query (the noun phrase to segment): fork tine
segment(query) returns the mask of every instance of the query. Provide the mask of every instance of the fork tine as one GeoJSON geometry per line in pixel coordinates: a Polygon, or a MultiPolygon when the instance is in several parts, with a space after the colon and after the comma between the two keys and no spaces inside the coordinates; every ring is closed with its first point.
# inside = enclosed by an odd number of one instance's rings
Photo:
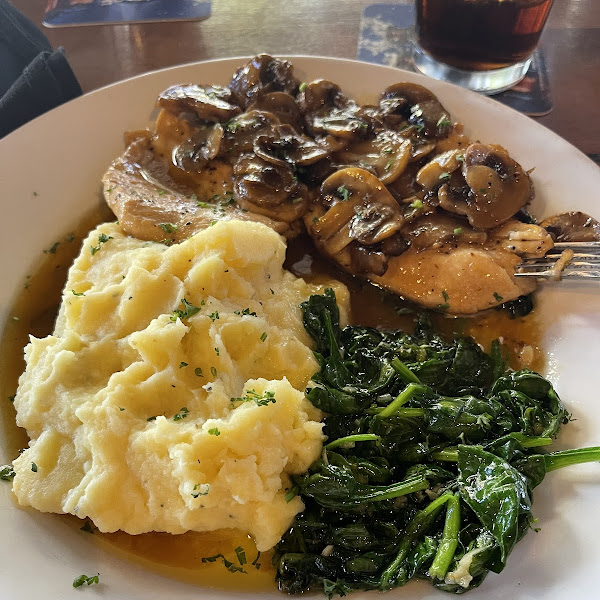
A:
{"type": "Polygon", "coordinates": [[[600,278],[600,242],[559,242],[541,258],[524,262],[517,266],[516,277],[532,277],[550,279],[575,278],[585,279],[600,278]],[[571,251],[573,255],[558,274],[555,266],[565,251],[571,251]]]}

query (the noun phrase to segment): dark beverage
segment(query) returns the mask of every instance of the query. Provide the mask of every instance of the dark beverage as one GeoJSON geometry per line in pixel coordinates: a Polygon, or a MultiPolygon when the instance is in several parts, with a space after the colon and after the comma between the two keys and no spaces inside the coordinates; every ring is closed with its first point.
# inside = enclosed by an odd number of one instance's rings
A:
{"type": "Polygon", "coordinates": [[[416,32],[419,46],[437,60],[463,70],[480,71],[503,68],[528,59],[536,46],[548,15],[553,0],[417,0],[416,32]]]}

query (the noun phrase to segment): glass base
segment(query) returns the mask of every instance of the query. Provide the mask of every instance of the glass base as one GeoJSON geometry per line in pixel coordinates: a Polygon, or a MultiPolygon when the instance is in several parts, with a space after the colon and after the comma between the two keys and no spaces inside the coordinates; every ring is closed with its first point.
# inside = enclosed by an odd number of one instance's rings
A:
{"type": "Polygon", "coordinates": [[[531,57],[525,60],[504,68],[482,71],[470,71],[457,68],[438,61],[416,44],[414,44],[413,58],[414,66],[419,72],[435,79],[446,81],[474,91],[489,95],[500,93],[510,88],[523,79],[531,63],[531,57]]]}

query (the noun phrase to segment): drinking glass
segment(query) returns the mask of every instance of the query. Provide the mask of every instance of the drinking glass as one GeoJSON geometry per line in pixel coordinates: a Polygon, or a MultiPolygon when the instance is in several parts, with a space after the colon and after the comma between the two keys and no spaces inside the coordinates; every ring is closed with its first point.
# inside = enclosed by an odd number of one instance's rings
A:
{"type": "Polygon", "coordinates": [[[442,79],[485,94],[494,94],[510,88],[525,76],[554,0],[416,0],[416,38],[413,58],[416,67],[420,72],[437,79],[442,79]]]}

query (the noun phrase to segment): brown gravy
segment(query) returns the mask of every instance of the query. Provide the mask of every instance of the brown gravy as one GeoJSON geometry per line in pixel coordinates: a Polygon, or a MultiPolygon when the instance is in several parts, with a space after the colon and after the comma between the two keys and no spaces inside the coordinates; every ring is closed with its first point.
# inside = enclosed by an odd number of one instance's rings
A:
{"type": "MultiPolygon", "coordinates": [[[[180,535],[153,533],[133,536],[120,532],[105,534],[97,532],[93,535],[82,533],[101,546],[108,547],[118,555],[168,577],[204,586],[241,591],[265,592],[274,589],[274,569],[271,563],[272,552],[261,554],[258,560],[259,568],[252,564],[257,555],[256,547],[248,536],[234,529],[205,533],[190,532],[180,535]],[[236,547],[243,547],[247,561],[244,567],[246,573],[228,573],[221,559],[203,563],[201,559],[221,554],[238,566],[236,547]]],[[[54,252],[45,253],[42,266],[24,281],[23,288],[17,296],[0,344],[0,392],[3,396],[0,426],[8,456],[14,456],[29,443],[25,431],[15,426],[15,410],[8,398],[15,393],[20,375],[24,369],[23,349],[30,335],[43,337],[51,333],[69,267],[77,254],[87,232],[101,220],[98,214],[88,219],[70,236],[62,237],[54,252]]],[[[343,281],[351,290],[351,321],[356,324],[392,329],[413,330],[413,316],[400,314],[407,305],[400,299],[340,272],[317,256],[307,240],[299,239],[289,243],[286,267],[297,275],[313,280],[335,277],[343,281]]],[[[471,335],[488,350],[492,340],[502,337],[504,350],[513,368],[523,366],[522,358],[526,353],[528,366],[536,370],[543,370],[544,360],[539,344],[541,329],[534,312],[525,318],[511,319],[502,312],[492,310],[473,318],[457,318],[440,315],[432,315],[435,326],[445,335],[471,335]]],[[[61,518],[73,527],[81,528],[82,522],[76,517],[52,515],[47,518],[61,518]]]]}

